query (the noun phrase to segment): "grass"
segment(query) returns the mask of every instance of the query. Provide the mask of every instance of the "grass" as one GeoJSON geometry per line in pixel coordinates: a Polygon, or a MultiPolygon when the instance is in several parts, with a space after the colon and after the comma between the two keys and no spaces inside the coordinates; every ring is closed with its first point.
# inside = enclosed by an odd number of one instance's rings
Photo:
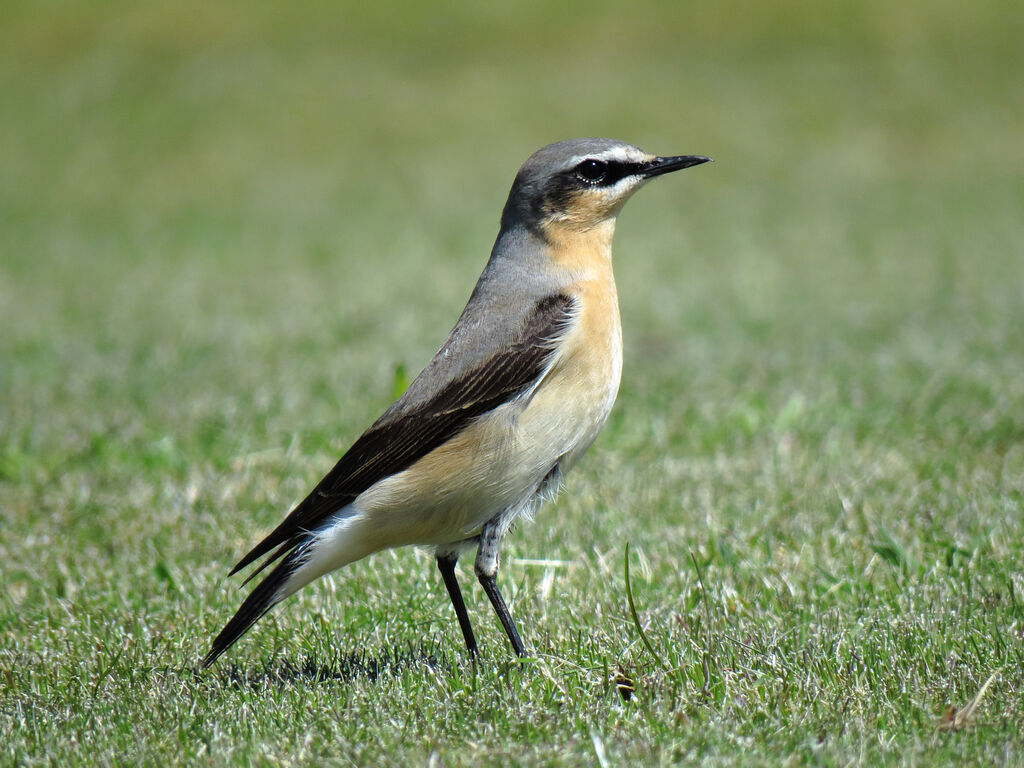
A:
{"type": "Polygon", "coordinates": [[[1018,3],[784,3],[769,7],[593,4],[583,19],[574,4],[337,7],[7,3],[0,32],[0,750],[4,764],[277,764],[770,765],[1023,764],[1024,678],[1024,195],[1022,13],[1018,3]],[[626,374],[613,418],[556,503],[508,538],[500,581],[534,657],[515,662],[479,588],[466,592],[484,656],[470,665],[430,555],[413,550],[380,553],[306,590],[268,617],[209,672],[196,663],[241,596],[225,572],[321,475],[439,345],[481,269],[513,170],[535,148],[553,139],[611,134],[663,153],[709,153],[717,163],[661,180],[632,200],[620,221],[615,257],[625,326],[626,374]]]}

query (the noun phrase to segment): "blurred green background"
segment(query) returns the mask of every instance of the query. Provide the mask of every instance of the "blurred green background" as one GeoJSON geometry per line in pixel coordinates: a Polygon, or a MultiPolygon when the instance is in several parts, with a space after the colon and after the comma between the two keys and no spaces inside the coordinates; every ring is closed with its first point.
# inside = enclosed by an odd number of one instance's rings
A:
{"type": "MultiPolygon", "coordinates": [[[[717,163],[650,189],[622,218],[617,263],[635,387],[645,380],[643,348],[727,342],[738,326],[772,340],[884,345],[896,334],[917,335],[901,353],[932,345],[954,359],[964,325],[998,345],[992,333],[1018,331],[1024,160],[1024,13],[1015,2],[959,3],[634,3],[627,11],[612,3],[436,4],[175,4],[5,2],[0,35],[0,290],[7,407],[46,408],[53,387],[89,387],[91,376],[140,368],[140,354],[158,370],[139,388],[188,386],[186,355],[239,355],[232,376],[296,378],[336,370],[377,381],[339,342],[365,343],[382,367],[422,364],[453,321],[487,254],[511,176],[528,153],[550,141],[577,135],[617,136],[659,153],[708,153],[717,163]],[[305,355],[291,357],[288,346],[306,339],[305,355]],[[833,339],[826,331],[831,318],[844,327],[833,339]]],[[[710,361],[683,354],[684,377],[710,361]]],[[[73,417],[105,424],[112,415],[78,413],[73,417]]]]}
{"type": "MultiPolygon", "coordinates": [[[[781,760],[1014,760],[1019,719],[1024,406],[1024,5],[1017,1],[618,3],[153,3],[2,0],[0,10],[0,674],[10,759],[188,761],[425,761],[435,747],[449,765],[478,761],[592,763],[600,733],[613,760],[781,760]],[[504,721],[482,723],[478,691],[456,707],[459,671],[437,675],[446,694],[425,704],[417,673],[324,686],[301,678],[271,692],[226,686],[213,673],[195,683],[188,671],[240,596],[222,578],[229,565],[306,491],[439,346],[484,265],[513,173],[531,152],[550,141],[587,134],[625,139],[658,154],[707,153],[717,162],[657,181],[630,203],[620,220],[615,251],[627,355],[621,395],[610,423],[557,505],[509,538],[503,590],[550,671],[525,675],[512,703],[483,675],[504,721]],[[626,540],[638,555],[646,622],[682,677],[673,678],[645,659],[624,610],[621,564],[626,540]],[[945,705],[963,705],[997,669],[983,731],[935,743],[932,722],[945,705]],[[712,705],[695,654],[703,598],[712,600],[709,629],[763,651],[716,662],[712,705]],[[641,719],[619,704],[606,672],[622,663],[649,697],[641,719]],[[371,734],[343,730],[329,712],[339,698],[371,734]],[[834,671],[806,665],[807,646],[833,647],[834,671]],[[792,688],[769,654],[815,681],[792,688]],[[405,737],[374,716],[409,710],[405,737]],[[849,648],[873,661],[865,678],[848,671],[849,648]],[[484,729],[492,741],[467,746],[459,734],[484,729]],[[557,714],[581,695],[585,704],[569,723],[557,714]],[[522,561],[542,557],[571,564],[543,570],[522,561]],[[691,569],[690,550],[704,568],[705,594],[691,569]],[[898,694],[883,679],[889,672],[909,682],[898,694]],[[237,723],[238,706],[256,708],[247,726],[237,723]]],[[[428,556],[412,551],[380,556],[293,600],[232,651],[242,669],[280,657],[331,666],[331,654],[358,644],[367,653],[432,641],[454,653],[458,641],[428,556]]],[[[476,594],[469,609],[498,660],[503,642],[476,594]]]]}

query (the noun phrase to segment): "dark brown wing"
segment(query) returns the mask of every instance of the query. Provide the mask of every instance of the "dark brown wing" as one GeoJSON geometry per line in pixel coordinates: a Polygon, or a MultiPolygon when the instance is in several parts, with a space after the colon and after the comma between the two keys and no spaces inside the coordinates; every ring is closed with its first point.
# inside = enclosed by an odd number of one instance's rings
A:
{"type": "Polygon", "coordinates": [[[381,479],[405,469],[465,428],[471,420],[507,402],[529,388],[543,374],[555,349],[554,341],[561,336],[572,314],[574,300],[563,294],[556,294],[540,301],[526,320],[518,338],[464,374],[439,389],[430,400],[389,419],[390,410],[361,436],[331,470],[281,524],[239,561],[231,573],[237,572],[272,550],[277,549],[249,578],[299,544],[306,533],[317,529],[333,514],[381,479]]]}

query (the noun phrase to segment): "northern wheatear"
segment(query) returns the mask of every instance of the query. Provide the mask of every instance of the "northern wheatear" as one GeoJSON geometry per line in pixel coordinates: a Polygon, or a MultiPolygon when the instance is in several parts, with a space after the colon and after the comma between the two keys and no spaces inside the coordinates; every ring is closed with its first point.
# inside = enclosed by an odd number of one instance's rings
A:
{"type": "Polygon", "coordinates": [[[432,548],[470,653],[478,649],[455,574],[456,559],[463,548],[478,546],[474,570],[518,656],[526,651],[496,583],[499,544],[514,520],[532,515],[542,502],[555,496],[562,476],[594,441],[616,399],[622,364],[621,326],[610,252],[616,217],[629,196],[650,178],[709,161],[703,156],[658,157],[621,141],[588,138],[562,141],[540,149],[525,162],[513,182],[490,258],[463,312],[441,348],[405,392],[358,440],[287,518],[237,563],[231,575],[264,557],[247,581],[278,560],[213,642],[202,664],[211,664],[273,606],[322,575],[386,548],[415,544],[432,548]]]}

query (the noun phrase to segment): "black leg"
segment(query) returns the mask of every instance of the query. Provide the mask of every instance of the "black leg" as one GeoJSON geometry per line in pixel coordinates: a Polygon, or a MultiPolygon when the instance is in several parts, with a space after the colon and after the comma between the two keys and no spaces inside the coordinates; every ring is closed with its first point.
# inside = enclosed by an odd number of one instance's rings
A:
{"type": "Polygon", "coordinates": [[[481,533],[479,547],[475,563],[475,571],[518,657],[526,656],[525,648],[504,600],[498,589],[496,582],[498,567],[498,549],[503,535],[507,526],[501,525],[501,518],[497,517],[484,525],[481,533]]]}
{"type": "Polygon", "coordinates": [[[480,573],[478,577],[510,641],[517,656],[522,657],[526,656],[526,650],[504,600],[497,587],[495,574],[489,575],[480,573]]]}
{"type": "Polygon", "coordinates": [[[459,585],[455,575],[455,569],[457,558],[457,553],[450,553],[436,558],[438,567],[456,613],[459,624],[462,631],[467,648],[472,655],[477,655],[477,645],[459,585]]]}

